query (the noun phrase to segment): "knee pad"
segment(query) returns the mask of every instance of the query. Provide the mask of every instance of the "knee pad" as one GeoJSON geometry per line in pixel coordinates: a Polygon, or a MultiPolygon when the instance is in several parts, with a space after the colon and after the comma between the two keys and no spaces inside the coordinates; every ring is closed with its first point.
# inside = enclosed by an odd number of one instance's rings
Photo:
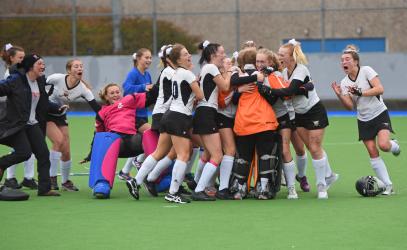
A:
{"type": "Polygon", "coordinates": [[[259,167],[260,177],[264,177],[269,179],[270,187],[270,192],[276,193],[280,190],[282,170],[282,146],[281,141],[275,141],[270,154],[265,154],[259,157],[258,163],[259,167]]]}
{"type": "Polygon", "coordinates": [[[240,184],[242,184],[247,181],[246,180],[250,170],[250,162],[247,161],[241,158],[236,158],[238,159],[235,159],[233,167],[232,176],[238,180],[240,184]]]}
{"type": "Polygon", "coordinates": [[[93,188],[98,181],[107,181],[112,189],[113,186],[117,163],[118,156],[120,147],[121,139],[120,135],[115,133],[105,132],[95,133],[94,143],[92,147],[92,151],[90,168],[89,183],[89,187],[93,188]]]}

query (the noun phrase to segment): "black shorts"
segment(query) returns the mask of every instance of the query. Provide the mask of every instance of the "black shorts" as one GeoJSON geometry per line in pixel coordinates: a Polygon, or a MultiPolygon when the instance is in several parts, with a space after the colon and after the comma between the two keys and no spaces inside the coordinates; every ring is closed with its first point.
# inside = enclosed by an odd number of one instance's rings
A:
{"type": "Polygon", "coordinates": [[[55,123],[58,127],[63,126],[68,126],[68,123],[66,114],[65,114],[61,116],[56,116],[48,114],[47,117],[47,122],[51,122],[55,123]]]}
{"type": "Polygon", "coordinates": [[[323,102],[319,102],[313,106],[309,111],[303,114],[296,113],[295,116],[295,126],[298,127],[303,127],[308,130],[312,130],[321,129],[327,127],[329,124],[327,113],[325,108],[322,103],[323,102]]]}
{"type": "Polygon", "coordinates": [[[220,113],[217,113],[216,120],[217,128],[220,129],[229,128],[233,129],[234,125],[234,118],[231,118],[224,115],[220,113]]]}
{"type": "Polygon", "coordinates": [[[152,115],[152,121],[151,130],[157,131],[161,130],[160,129],[161,120],[164,114],[162,113],[159,113],[152,115]]]}
{"type": "Polygon", "coordinates": [[[189,116],[179,112],[173,111],[167,111],[163,116],[161,120],[160,134],[164,132],[173,135],[187,138],[191,138],[190,134],[190,130],[192,127],[192,116],[189,116]]]}
{"type": "Polygon", "coordinates": [[[277,118],[279,124],[278,129],[279,130],[284,129],[288,129],[295,130],[295,120],[290,120],[290,117],[288,113],[286,113],[286,114],[282,116],[277,118]]]}
{"type": "Polygon", "coordinates": [[[358,124],[359,140],[371,140],[375,138],[380,130],[388,130],[393,133],[394,133],[391,123],[388,111],[386,110],[381,113],[381,114],[369,121],[362,121],[358,120],[358,124]]]}
{"type": "Polygon", "coordinates": [[[203,106],[196,108],[195,114],[193,118],[193,134],[198,134],[200,135],[217,133],[218,131],[217,122],[216,124],[217,118],[216,120],[217,114],[217,110],[214,108],[203,106]]]}
{"type": "Polygon", "coordinates": [[[148,123],[148,118],[146,117],[137,117],[136,115],[136,123],[135,125],[137,130],[139,130],[140,127],[147,123],[148,123]]]}

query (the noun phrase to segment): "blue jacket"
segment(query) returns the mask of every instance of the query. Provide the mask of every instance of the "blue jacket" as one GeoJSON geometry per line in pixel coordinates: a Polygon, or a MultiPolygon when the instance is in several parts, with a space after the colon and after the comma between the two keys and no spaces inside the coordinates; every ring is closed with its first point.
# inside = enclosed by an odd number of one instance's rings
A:
{"type": "MultiPolygon", "coordinates": [[[[149,72],[145,71],[144,75],[136,68],[138,67],[134,67],[128,74],[124,83],[123,84],[124,96],[130,94],[137,92],[135,93],[143,93],[147,91],[145,91],[146,85],[152,84],[151,76],[149,72]]],[[[136,113],[136,117],[139,118],[147,118],[148,116],[147,110],[148,109],[145,108],[141,109],[137,109],[136,113]]]]}

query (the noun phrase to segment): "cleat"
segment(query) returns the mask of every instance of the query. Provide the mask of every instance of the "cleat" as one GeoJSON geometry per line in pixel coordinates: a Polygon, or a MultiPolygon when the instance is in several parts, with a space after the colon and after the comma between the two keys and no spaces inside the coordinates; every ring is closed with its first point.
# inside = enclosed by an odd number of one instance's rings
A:
{"type": "Polygon", "coordinates": [[[219,190],[216,194],[217,195],[215,195],[217,199],[224,200],[229,200],[233,199],[233,198],[230,193],[228,188],[224,188],[226,189],[219,190]]]}
{"type": "Polygon", "coordinates": [[[386,190],[382,192],[382,195],[391,196],[389,195],[394,195],[395,193],[393,189],[393,188],[392,184],[388,185],[387,185],[385,189],[386,190]]]}
{"type": "Polygon", "coordinates": [[[130,173],[125,173],[121,171],[119,171],[118,176],[118,177],[120,180],[124,180],[127,181],[132,179],[132,176],[131,178],[130,173]]]}
{"type": "Polygon", "coordinates": [[[38,193],[38,196],[61,196],[60,193],[53,190],[49,190],[48,192],[42,193],[38,193]]]}
{"type": "Polygon", "coordinates": [[[144,185],[144,186],[150,195],[154,197],[157,197],[158,195],[156,188],[156,184],[153,182],[149,182],[145,180],[144,185]]]}
{"type": "Polygon", "coordinates": [[[57,176],[51,176],[50,178],[51,186],[51,190],[59,190],[58,184],[57,181],[57,176]]]}
{"type": "Polygon", "coordinates": [[[191,198],[192,196],[192,200],[197,201],[214,201],[217,199],[213,196],[209,196],[205,191],[201,191],[199,192],[193,192],[191,198]]]}
{"type": "Polygon", "coordinates": [[[143,162],[141,162],[137,161],[137,157],[132,161],[132,165],[138,170],[141,168],[143,162]]]}
{"type": "Polygon", "coordinates": [[[185,175],[184,183],[185,181],[187,185],[190,190],[195,190],[195,189],[197,185],[197,184],[194,179],[194,177],[192,173],[190,173],[188,174],[185,175]]]}
{"type": "Polygon", "coordinates": [[[206,187],[204,191],[208,196],[215,197],[217,190],[215,187],[206,187]]]}
{"type": "Polygon", "coordinates": [[[93,196],[98,199],[108,199],[110,196],[110,186],[108,182],[106,181],[98,181],[94,187],[93,190],[93,196]]]}
{"type": "Polygon", "coordinates": [[[61,184],[61,190],[64,191],[79,191],[79,189],[75,186],[71,180],[70,180],[66,181],[67,182],[61,184]]]}
{"type": "Polygon", "coordinates": [[[399,156],[401,152],[399,144],[397,140],[395,139],[390,140],[392,141],[398,145],[399,147],[397,148],[399,149],[394,152],[391,153],[395,156],[399,156]]]}
{"type": "Polygon", "coordinates": [[[38,189],[38,185],[35,179],[30,179],[24,178],[22,182],[20,184],[21,186],[34,190],[38,189]]]}
{"type": "Polygon", "coordinates": [[[178,193],[185,196],[191,196],[192,194],[191,192],[187,190],[184,186],[181,185],[179,188],[179,189],[178,193]]]}
{"type": "Polygon", "coordinates": [[[288,187],[288,194],[287,199],[298,199],[298,195],[296,191],[295,186],[292,186],[288,187]]]}
{"type": "Polygon", "coordinates": [[[318,199],[328,199],[328,195],[326,185],[320,184],[317,185],[318,193],[318,199]]]}
{"type": "Polygon", "coordinates": [[[267,191],[262,191],[258,194],[257,199],[260,200],[269,200],[270,198],[270,193],[267,191]]]}
{"type": "Polygon", "coordinates": [[[127,186],[130,194],[132,196],[137,200],[139,200],[139,186],[137,184],[135,179],[130,179],[132,180],[127,180],[126,183],[127,186]]]}
{"type": "Polygon", "coordinates": [[[178,193],[174,194],[171,194],[169,193],[163,198],[169,202],[172,202],[181,204],[190,203],[190,200],[184,196],[178,193]]]}
{"type": "Polygon", "coordinates": [[[306,176],[300,177],[297,175],[296,176],[296,180],[300,183],[300,187],[303,191],[304,192],[309,192],[310,190],[310,186],[307,180],[307,177],[306,176]]]}
{"type": "Polygon", "coordinates": [[[336,182],[339,178],[339,174],[332,172],[331,176],[325,178],[326,184],[326,190],[328,190],[332,184],[336,182]]]}
{"type": "Polygon", "coordinates": [[[5,180],[4,185],[5,186],[11,189],[20,189],[23,187],[18,183],[16,178],[10,178],[5,180]]]}
{"type": "Polygon", "coordinates": [[[241,200],[245,198],[246,198],[247,194],[247,188],[246,183],[242,184],[244,185],[238,184],[238,190],[233,196],[234,199],[237,200],[241,200]]]}

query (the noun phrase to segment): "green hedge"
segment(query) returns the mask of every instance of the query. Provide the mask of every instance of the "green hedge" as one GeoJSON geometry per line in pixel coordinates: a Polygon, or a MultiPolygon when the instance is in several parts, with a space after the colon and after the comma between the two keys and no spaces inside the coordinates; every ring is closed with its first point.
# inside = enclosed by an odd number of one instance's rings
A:
{"type": "MultiPolygon", "coordinates": [[[[59,55],[72,55],[72,23],[70,18],[21,18],[19,19],[6,19],[0,20],[0,40],[2,44],[10,43],[21,46],[28,52],[36,52],[42,55],[54,56],[59,55]]],[[[77,19],[77,55],[106,55],[113,54],[112,19],[107,17],[81,17],[77,19]]],[[[122,20],[121,25],[123,49],[115,54],[130,54],[135,52],[138,48],[145,47],[152,50],[152,20],[140,18],[127,18],[122,20]]],[[[200,39],[199,37],[190,35],[180,28],[169,22],[159,20],[157,23],[158,37],[158,48],[162,45],[176,42],[184,44],[188,49],[192,53],[196,51],[196,46],[200,39]]]]}

